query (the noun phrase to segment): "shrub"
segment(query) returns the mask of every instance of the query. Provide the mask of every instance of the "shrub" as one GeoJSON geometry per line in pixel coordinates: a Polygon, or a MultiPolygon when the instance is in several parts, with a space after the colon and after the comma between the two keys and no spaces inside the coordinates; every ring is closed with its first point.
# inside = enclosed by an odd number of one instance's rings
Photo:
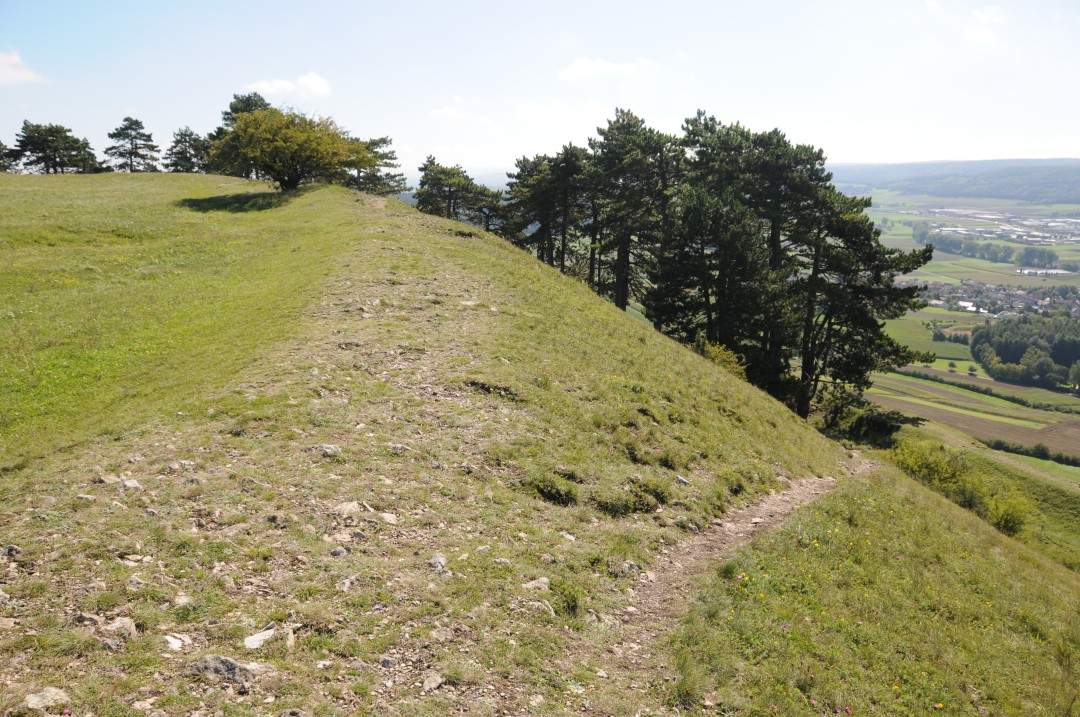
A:
{"type": "Polygon", "coordinates": [[[585,593],[581,585],[561,579],[557,579],[551,582],[550,588],[555,598],[553,607],[558,614],[573,617],[578,616],[583,609],[585,600],[585,593]]]}
{"type": "Polygon", "coordinates": [[[991,500],[988,512],[988,520],[999,530],[1007,535],[1015,535],[1022,530],[1032,509],[1032,503],[1021,494],[1013,492],[1006,496],[998,496],[991,500]]]}
{"type": "Polygon", "coordinates": [[[576,504],[578,499],[576,486],[565,478],[549,474],[543,474],[528,479],[525,484],[528,490],[544,500],[558,505],[567,506],[576,504]]]}
{"type": "Polygon", "coordinates": [[[745,381],[746,377],[745,367],[736,353],[723,345],[710,342],[705,337],[704,333],[698,332],[694,342],[694,350],[715,364],[725,369],[733,375],[745,381]]]}
{"type": "Polygon", "coordinates": [[[666,505],[670,500],[670,483],[657,478],[646,478],[633,484],[632,493],[639,494],[651,497],[658,505],[666,505]]]}
{"type": "Polygon", "coordinates": [[[592,499],[597,508],[610,517],[615,518],[622,517],[634,512],[634,503],[629,493],[624,491],[612,491],[608,492],[597,492],[593,494],[592,499]]]}

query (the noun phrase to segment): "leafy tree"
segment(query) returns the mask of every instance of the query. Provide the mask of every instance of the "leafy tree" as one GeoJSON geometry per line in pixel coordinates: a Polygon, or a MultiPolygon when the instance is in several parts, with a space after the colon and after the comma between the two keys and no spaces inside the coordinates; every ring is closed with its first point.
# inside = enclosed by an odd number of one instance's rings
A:
{"type": "Polygon", "coordinates": [[[173,133],[173,141],[165,155],[164,167],[170,172],[195,173],[206,172],[209,162],[210,140],[194,132],[187,126],[173,133]]]}
{"type": "Polygon", "coordinates": [[[367,148],[373,159],[374,164],[357,172],[354,184],[358,191],[385,196],[409,191],[404,174],[387,171],[398,167],[396,152],[388,148],[393,141],[388,137],[381,137],[367,140],[367,148]]]}
{"type": "Polygon", "coordinates": [[[24,121],[14,148],[8,152],[12,160],[20,162],[24,168],[45,174],[88,173],[107,171],[99,161],[87,141],[73,136],[70,129],[57,124],[44,125],[24,121]]]}
{"type": "MultiPolygon", "coordinates": [[[[271,109],[271,104],[257,92],[245,94],[235,94],[227,109],[222,112],[222,124],[207,136],[212,146],[225,144],[230,142],[235,143],[238,137],[232,134],[238,117],[246,113],[271,109]]],[[[243,155],[237,147],[228,147],[211,154],[208,167],[208,171],[226,175],[246,178],[253,177],[258,178],[257,170],[242,160],[243,155]]]]}
{"type": "Polygon", "coordinates": [[[1080,391],[1080,360],[1078,360],[1072,364],[1068,376],[1068,382],[1074,390],[1080,391]]]}
{"type": "Polygon", "coordinates": [[[146,132],[142,121],[126,116],[121,125],[107,136],[118,144],[105,148],[105,154],[113,159],[114,166],[120,171],[135,172],[158,171],[157,163],[159,147],[153,143],[151,134],[146,132]]]}
{"type": "Polygon", "coordinates": [[[275,109],[261,109],[236,115],[234,128],[226,135],[212,144],[211,161],[215,166],[247,167],[276,184],[283,191],[292,190],[307,182],[346,182],[351,173],[371,168],[375,161],[364,142],[351,137],[331,119],[306,116],[300,113],[275,109]]]}

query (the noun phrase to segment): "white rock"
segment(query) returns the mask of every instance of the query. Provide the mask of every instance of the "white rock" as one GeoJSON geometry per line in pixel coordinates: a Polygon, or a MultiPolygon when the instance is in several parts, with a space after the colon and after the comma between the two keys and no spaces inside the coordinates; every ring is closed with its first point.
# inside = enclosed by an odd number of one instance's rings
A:
{"type": "Polygon", "coordinates": [[[541,577],[523,584],[522,587],[530,590],[545,591],[549,591],[549,579],[546,577],[541,577]]]}
{"type": "Polygon", "coordinates": [[[245,638],[244,643],[245,647],[250,650],[257,649],[261,647],[275,635],[275,623],[270,623],[264,630],[245,638]]]}
{"type": "Polygon", "coordinates": [[[27,695],[25,699],[25,704],[27,708],[41,711],[45,711],[53,707],[71,703],[70,697],[63,690],[53,687],[46,687],[43,691],[38,693],[27,695]]]}
{"type": "Polygon", "coordinates": [[[125,489],[134,490],[142,490],[143,486],[135,479],[125,479],[122,484],[125,489]]]}
{"type": "Polygon", "coordinates": [[[425,674],[422,689],[423,692],[429,692],[437,689],[443,685],[444,679],[440,673],[436,671],[431,671],[425,674]]]}
{"type": "Polygon", "coordinates": [[[138,636],[137,628],[133,620],[129,617],[119,617],[112,622],[104,626],[102,629],[108,632],[112,632],[121,634],[129,638],[134,638],[138,636]]]}
{"type": "Polygon", "coordinates": [[[165,635],[164,638],[169,648],[174,651],[181,651],[184,646],[184,642],[179,637],[169,634],[171,635],[165,635]]]}
{"type": "Polygon", "coordinates": [[[350,501],[339,504],[334,508],[334,512],[338,515],[345,518],[356,517],[360,515],[364,512],[359,502],[355,501],[350,501]]]}
{"type": "Polygon", "coordinates": [[[380,513],[379,518],[385,523],[391,525],[398,525],[398,516],[394,514],[388,513],[380,513]]]}

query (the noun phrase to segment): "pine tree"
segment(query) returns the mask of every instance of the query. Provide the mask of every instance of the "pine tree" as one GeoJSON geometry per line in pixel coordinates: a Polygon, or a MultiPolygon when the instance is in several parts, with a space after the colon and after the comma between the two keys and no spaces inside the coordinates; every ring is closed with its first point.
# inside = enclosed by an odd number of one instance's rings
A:
{"type": "Polygon", "coordinates": [[[404,174],[388,171],[399,167],[396,154],[393,150],[389,149],[392,140],[388,137],[373,138],[366,141],[368,151],[374,159],[374,163],[371,167],[357,172],[353,185],[358,191],[384,196],[403,193],[409,191],[404,174]]]}
{"type": "Polygon", "coordinates": [[[86,139],[75,138],[70,129],[57,124],[44,125],[24,121],[20,132],[16,137],[15,147],[8,152],[13,161],[20,162],[25,169],[45,174],[88,173],[107,171],[98,160],[86,139]]]}
{"type": "Polygon", "coordinates": [[[184,127],[173,134],[173,141],[165,155],[164,167],[170,172],[191,173],[206,173],[209,160],[210,140],[197,134],[188,127],[184,127]]]}
{"type": "Polygon", "coordinates": [[[157,163],[159,147],[153,143],[151,134],[146,132],[142,121],[126,116],[121,125],[107,136],[117,144],[105,148],[105,154],[110,157],[116,169],[129,172],[153,172],[158,171],[157,163]]]}
{"type": "Polygon", "coordinates": [[[11,171],[16,167],[15,152],[0,140],[0,172],[7,172],[11,171]]]}

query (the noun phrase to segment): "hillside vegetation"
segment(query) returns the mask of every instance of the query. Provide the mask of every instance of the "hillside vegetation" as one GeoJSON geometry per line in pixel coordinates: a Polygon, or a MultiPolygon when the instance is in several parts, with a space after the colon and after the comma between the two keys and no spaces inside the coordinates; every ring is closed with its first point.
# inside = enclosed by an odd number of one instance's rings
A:
{"type": "Polygon", "coordinates": [[[79,715],[262,715],[300,708],[311,714],[654,714],[700,707],[734,714],[817,713],[835,705],[867,714],[921,714],[940,701],[952,713],[1067,714],[1080,642],[1078,577],[891,471],[845,476],[845,454],[775,401],[501,240],[468,227],[337,187],[273,196],[260,185],[210,176],[0,177],[5,265],[0,271],[3,472],[0,476],[0,684],[0,711],[27,715],[26,696],[61,687],[79,715]],[[692,537],[704,546],[739,506],[812,477],[839,477],[840,489],[719,570],[718,582],[751,576],[754,588],[735,604],[709,608],[723,583],[708,587],[677,640],[662,642],[675,623],[659,624],[656,644],[627,641],[635,610],[692,537]],[[927,564],[942,593],[909,588],[927,564]],[[899,657],[914,644],[929,686],[899,657]],[[807,671],[822,676],[821,688],[805,689],[807,671]],[[855,632],[852,619],[874,626],[868,637],[855,632]]]}

